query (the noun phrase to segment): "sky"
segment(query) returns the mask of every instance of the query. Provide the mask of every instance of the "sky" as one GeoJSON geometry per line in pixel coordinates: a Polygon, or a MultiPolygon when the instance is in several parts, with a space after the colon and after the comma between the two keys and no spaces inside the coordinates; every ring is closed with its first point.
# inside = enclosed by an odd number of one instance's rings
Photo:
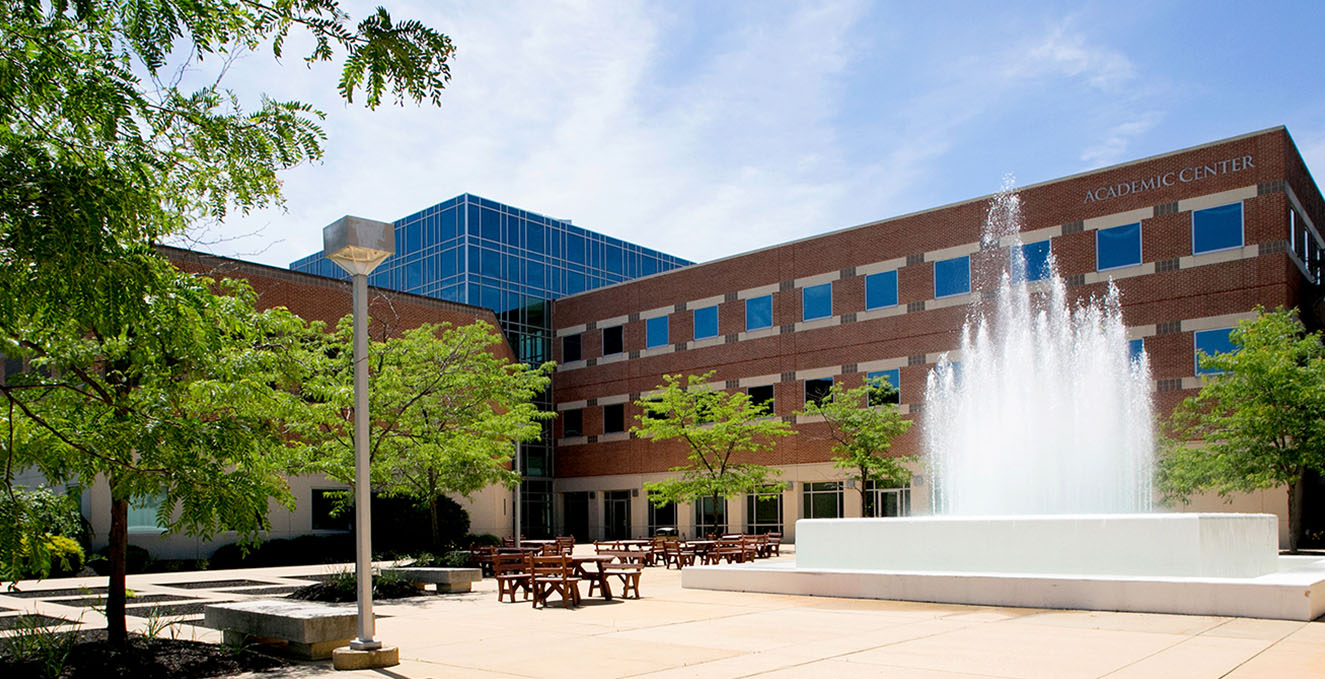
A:
{"type": "Polygon", "coordinates": [[[323,160],[283,172],[284,205],[195,228],[180,244],[279,267],[321,248],[321,228],[347,213],[390,222],[466,191],[698,262],[994,193],[1008,172],[1025,185],[1285,124],[1318,182],[1325,178],[1325,56],[1319,36],[1325,13],[1323,2],[916,2],[630,1],[439,2],[350,0],[342,5],[356,20],[383,3],[397,20],[415,18],[449,35],[458,47],[443,104],[365,109],[337,98],[335,65],[305,66],[293,40],[279,63],[260,50],[232,64],[223,83],[251,103],[260,95],[305,101],[325,112],[326,152],[323,160]]]}

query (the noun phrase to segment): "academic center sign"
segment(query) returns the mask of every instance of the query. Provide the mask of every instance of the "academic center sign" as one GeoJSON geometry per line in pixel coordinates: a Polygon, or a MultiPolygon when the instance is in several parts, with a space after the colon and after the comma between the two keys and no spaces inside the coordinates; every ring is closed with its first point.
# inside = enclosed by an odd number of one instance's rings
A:
{"type": "Polygon", "coordinates": [[[1195,165],[1148,177],[1087,190],[1083,203],[1087,204],[1091,203],[1140,193],[1158,188],[1172,186],[1176,183],[1189,183],[1219,175],[1244,171],[1255,167],[1252,155],[1244,155],[1207,164],[1195,165]]]}

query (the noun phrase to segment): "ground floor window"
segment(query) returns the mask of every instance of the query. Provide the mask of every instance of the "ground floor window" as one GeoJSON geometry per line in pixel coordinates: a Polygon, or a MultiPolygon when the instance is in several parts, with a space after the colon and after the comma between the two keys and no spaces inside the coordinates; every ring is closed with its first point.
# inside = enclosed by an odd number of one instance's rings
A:
{"type": "Polygon", "coordinates": [[[783,500],[781,491],[776,489],[763,489],[759,492],[746,495],[746,512],[747,522],[745,532],[749,534],[759,534],[771,532],[782,533],[782,518],[783,500]]]}
{"type": "Polygon", "coordinates": [[[675,531],[677,527],[677,519],[676,504],[670,502],[660,506],[653,503],[654,493],[649,492],[650,500],[648,504],[648,530],[650,536],[656,535],[659,528],[667,528],[675,531]]]}
{"type": "Polygon", "coordinates": [[[718,498],[715,506],[714,498],[709,497],[695,499],[695,537],[703,537],[711,533],[720,535],[726,532],[727,518],[727,503],[725,498],[718,498]]]}
{"type": "Polygon", "coordinates": [[[843,514],[843,484],[838,480],[828,482],[803,482],[803,518],[841,518],[843,514]]]}
{"type": "Polygon", "coordinates": [[[325,488],[311,490],[311,529],[316,530],[351,530],[351,509],[347,506],[337,513],[337,509],[345,500],[346,489],[325,488]]]}
{"type": "Polygon", "coordinates": [[[521,508],[522,532],[525,537],[536,539],[547,539],[553,537],[553,504],[552,481],[544,479],[525,479],[521,485],[521,508]]]}
{"type": "Polygon", "coordinates": [[[164,526],[159,525],[157,519],[158,512],[165,500],[165,494],[155,494],[148,497],[137,499],[130,502],[127,514],[127,529],[131,531],[158,532],[164,530],[164,526]]]}
{"type": "Polygon", "coordinates": [[[874,517],[896,517],[911,516],[911,490],[909,486],[895,487],[870,481],[867,485],[866,501],[867,505],[864,509],[864,515],[874,517]]]}

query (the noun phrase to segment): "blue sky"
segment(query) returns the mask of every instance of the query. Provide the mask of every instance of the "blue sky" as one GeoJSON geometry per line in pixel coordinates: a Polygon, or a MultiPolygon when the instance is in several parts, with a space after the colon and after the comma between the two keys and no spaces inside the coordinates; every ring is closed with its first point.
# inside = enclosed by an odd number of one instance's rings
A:
{"type": "MultiPolygon", "coordinates": [[[[324,160],[285,173],[286,206],[200,227],[183,244],[278,266],[321,248],[320,228],[346,213],[391,221],[462,192],[471,192],[698,261],[993,193],[1008,171],[1023,185],[1284,124],[1320,182],[1325,175],[1325,57],[1319,36],[1325,13],[1322,2],[1091,2],[1057,6],[1050,3],[915,2],[404,2],[381,0],[397,18],[418,18],[452,36],[459,49],[444,106],[384,108],[371,113],[336,101],[333,68],[308,68],[290,55],[279,68],[263,53],[236,62],[225,81],[242,95],[305,99],[327,112],[328,152],[324,160]]],[[[379,3],[347,2],[349,14],[359,17],[379,3]]]]}

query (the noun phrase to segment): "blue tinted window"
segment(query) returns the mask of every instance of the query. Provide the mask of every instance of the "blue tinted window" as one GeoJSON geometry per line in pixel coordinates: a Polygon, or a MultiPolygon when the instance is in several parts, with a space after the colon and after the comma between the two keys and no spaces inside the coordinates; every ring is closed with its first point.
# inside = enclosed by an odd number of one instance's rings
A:
{"type": "Polygon", "coordinates": [[[865,284],[866,288],[866,309],[871,309],[894,306],[898,303],[897,271],[893,270],[866,276],[865,284]]]}
{"type": "Polygon", "coordinates": [[[615,273],[622,273],[623,269],[622,254],[622,250],[616,246],[607,246],[606,251],[606,264],[605,268],[609,271],[615,273]]]}
{"type": "Polygon", "coordinates": [[[969,257],[965,256],[935,262],[934,270],[935,284],[935,297],[941,297],[970,292],[970,276],[969,257]]]}
{"type": "Polygon", "coordinates": [[[669,316],[662,316],[660,317],[651,318],[646,321],[646,348],[651,348],[666,345],[669,341],[668,324],[669,316]]]}
{"type": "Polygon", "coordinates": [[[715,337],[718,333],[718,309],[716,305],[693,310],[694,332],[694,339],[702,339],[711,337],[715,337]]]}
{"type": "Polygon", "coordinates": [[[501,255],[496,251],[484,248],[481,251],[481,261],[478,271],[482,274],[487,276],[500,277],[501,273],[501,255]]]}
{"type": "Polygon", "coordinates": [[[1239,202],[1202,210],[1193,210],[1192,215],[1192,252],[1196,254],[1229,248],[1243,245],[1243,204],[1239,202]]]}
{"type": "Polygon", "coordinates": [[[576,263],[582,264],[586,264],[585,245],[584,238],[574,235],[568,235],[566,246],[566,259],[576,263]]]}
{"type": "Polygon", "coordinates": [[[476,205],[470,204],[466,206],[466,222],[465,229],[468,234],[478,235],[479,231],[479,209],[476,205]]]}
{"type": "Polygon", "coordinates": [[[501,307],[502,297],[500,290],[486,286],[481,286],[481,297],[479,305],[495,311],[502,311],[501,307]]]}
{"type": "Polygon", "coordinates": [[[772,323],[771,294],[746,300],[746,331],[771,327],[772,323]]]}
{"type": "Polygon", "coordinates": [[[421,286],[423,282],[423,275],[421,262],[417,261],[413,261],[405,265],[406,273],[405,288],[412,291],[421,286]]]}
{"type": "MultiPolygon", "coordinates": [[[[422,237],[422,226],[419,222],[415,222],[404,227],[403,231],[404,239],[403,245],[405,252],[410,253],[418,252],[422,247],[421,243],[422,237]]],[[[400,235],[399,230],[397,235],[400,235]]]]}
{"type": "Polygon", "coordinates": [[[802,289],[802,298],[803,320],[809,320],[828,317],[832,315],[832,287],[831,282],[819,285],[809,286],[802,289]]]}
{"type": "Polygon", "coordinates": [[[1233,353],[1236,349],[1230,338],[1231,329],[1218,329],[1214,330],[1198,331],[1194,333],[1194,343],[1196,355],[1195,373],[1198,375],[1219,373],[1220,371],[1202,368],[1200,364],[1201,355],[1212,355],[1222,353],[1233,353]]]}
{"type": "Polygon", "coordinates": [[[567,271],[565,287],[568,295],[576,294],[585,290],[585,276],[581,273],[573,271],[567,271]]]}
{"type": "Polygon", "coordinates": [[[541,288],[545,287],[545,272],[544,265],[538,262],[532,261],[525,261],[525,284],[541,288]]]}
{"type": "Polygon", "coordinates": [[[1129,353],[1129,360],[1134,362],[1140,359],[1144,352],[1144,343],[1143,339],[1137,338],[1129,341],[1128,345],[1129,353]]]}
{"type": "Polygon", "coordinates": [[[455,238],[458,234],[457,222],[458,210],[452,209],[441,212],[441,236],[443,240],[455,238]]]}
{"type": "Polygon", "coordinates": [[[1097,270],[1102,270],[1119,267],[1135,265],[1141,263],[1141,226],[1139,222],[1097,231],[1097,270]]]}
{"type": "Polygon", "coordinates": [[[501,241],[501,216],[498,212],[488,209],[482,209],[480,212],[480,235],[485,238],[497,241],[501,241]]]}
{"type": "Polygon", "coordinates": [[[1050,241],[1046,240],[1038,242],[1021,245],[1021,256],[1019,260],[1014,260],[1013,272],[1012,277],[1014,281],[1038,281],[1049,277],[1049,263],[1050,241]]]}
{"type": "Polygon", "coordinates": [[[537,253],[543,253],[545,250],[544,243],[543,226],[533,221],[524,221],[523,223],[525,234],[525,247],[537,253]]]}
{"type": "Polygon", "coordinates": [[[882,385],[872,389],[869,395],[869,402],[871,406],[887,404],[896,404],[900,402],[900,369],[895,369],[870,372],[866,375],[867,381],[871,382],[875,380],[886,381],[886,386],[882,385]]]}

